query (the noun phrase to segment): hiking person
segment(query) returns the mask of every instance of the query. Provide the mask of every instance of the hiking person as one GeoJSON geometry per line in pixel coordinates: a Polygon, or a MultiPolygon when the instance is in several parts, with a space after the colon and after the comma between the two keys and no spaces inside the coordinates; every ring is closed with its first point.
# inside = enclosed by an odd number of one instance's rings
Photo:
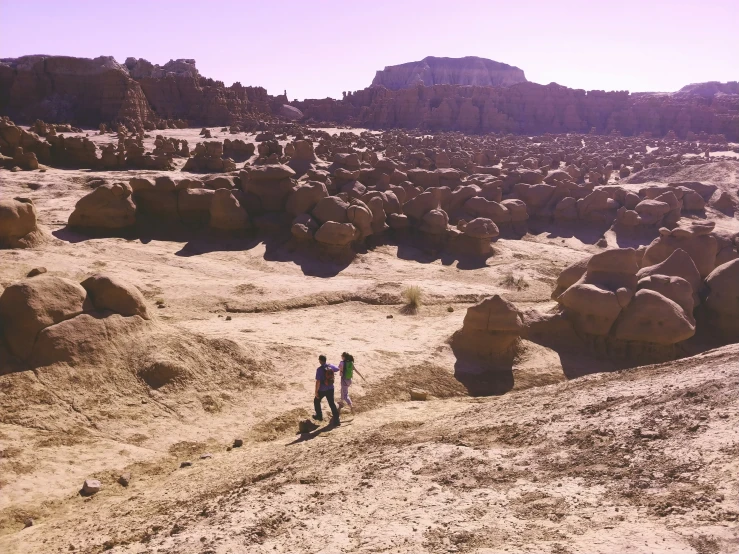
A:
{"type": "Polygon", "coordinates": [[[342,360],[339,365],[339,369],[341,373],[341,397],[339,403],[339,410],[343,409],[344,405],[348,405],[353,416],[353,406],[351,398],[349,396],[349,389],[352,383],[353,373],[356,372],[364,381],[364,378],[354,365],[354,359],[352,355],[344,351],[341,356],[342,360]]]}
{"type": "Polygon", "coordinates": [[[323,420],[321,401],[325,396],[327,400],[333,416],[332,421],[336,426],[340,425],[339,412],[334,401],[334,373],[338,372],[339,368],[327,363],[326,355],[319,355],[319,361],[320,365],[316,371],[316,378],[314,403],[315,413],[312,417],[319,421],[323,420]]]}

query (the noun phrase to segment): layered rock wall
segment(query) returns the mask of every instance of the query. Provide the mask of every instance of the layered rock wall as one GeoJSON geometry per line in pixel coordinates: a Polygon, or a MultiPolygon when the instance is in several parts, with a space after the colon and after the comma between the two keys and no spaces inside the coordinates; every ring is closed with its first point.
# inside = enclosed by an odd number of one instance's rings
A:
{"type": "Polygon", "coordinates": [[[455,130],[471,133],[543,133],[586,132],[609,133],[616,131],[624,135],[650,133],[655,136],[663,136],[672,131],[682,138],[692,133],[724,134],[730,140],[739,140],[739,95],[717,95],[708,99],[696,95],[630,94],[626,91],[607,92],[572,89],[555,84],[543,85],[527,82],[505,87],[443,85],[421,86],[398,90],[375,86],[346,95],[343,100],[308,100],[294,103],[309,118],[321,121],[345,122],[375,128],[418,128],[432,131],[455,130]]]}

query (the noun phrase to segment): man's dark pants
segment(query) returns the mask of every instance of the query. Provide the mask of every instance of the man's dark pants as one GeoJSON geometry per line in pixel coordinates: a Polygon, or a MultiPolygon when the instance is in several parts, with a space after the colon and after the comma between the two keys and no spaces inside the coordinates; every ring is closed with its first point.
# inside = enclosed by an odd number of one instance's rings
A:
{"type": "Polygon", "coordinates": [[[334,419],[339,420],[339,413],[334,400],[334,388],[327,390],[318,392],[318,397],[314,399],[314,403],[315,413],[318,419],[322,419],[322,415],[321,400],[325,397],[327,400],[332,413],[334,419]]]}

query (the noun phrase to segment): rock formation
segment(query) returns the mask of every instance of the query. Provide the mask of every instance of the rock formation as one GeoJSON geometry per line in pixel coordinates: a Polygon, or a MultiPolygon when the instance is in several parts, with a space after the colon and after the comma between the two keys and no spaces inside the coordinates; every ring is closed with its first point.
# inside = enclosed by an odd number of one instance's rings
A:
{"type": "Polygon", "coordinates": [[[432,86],[441,84],[487,86],[508,86],[526,81],[523,71],[519,68],[491,60],[473,56],[458,58],[450,58],[429,56],[420,61],[385,67],[383,71],[377,71],[371,86],[382,86],[392,90],[414,87],[418,85],[432,86]]]}
{"type": "Polygon", "coordinates": [[[136,332],[141,329],[149,316],[144,299],[138,289],[111,276],[99,274],[86,279],[81,285],[61,277],[42,275],[23,280],[7,287],[0,296],[0,336],[13,356],[32,367],[37,367],[59,362],[70,362],[79,354],[92,349],[101,350],[118,335],[136,332]]]}
{"type": "Polygon", "coordinates": [[[37,212],[32,200],[25,198],[15,198],[11,199],[0,199],[0,248],[27,248],[36,245],[39,241],[43,240],[44,234],[37,226],[37,212]]]}

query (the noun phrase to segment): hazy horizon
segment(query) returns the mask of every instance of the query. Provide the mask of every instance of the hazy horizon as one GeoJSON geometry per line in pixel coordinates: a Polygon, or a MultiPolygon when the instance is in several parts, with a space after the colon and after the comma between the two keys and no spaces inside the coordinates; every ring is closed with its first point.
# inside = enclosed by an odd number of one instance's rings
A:
{"type": "Polygon", "coordinates": [[[0,0],[0,59],[39,54],[85,57],[112,56],[121,64],[128,57],[144,58],[160,66],[171,59],[194,58],[201,75],[226,82],[265,87],[271,95],[287,91],[289,99],[341,97],[342,93],[369,87],[376,71],[388,66],[420,60],[428,56],[449,57],[479,56],[521,68],[529,81],[544,84],[552,82],[573,88],[669,93],[693,82],[738,80],[739,41],[734,37],[739,21],[739,9],[733,0],[709,0],[698,5],[688,1],[595,3],[572,0],[553,4],[541,1],[521,2],[514,6],[498,2],[465,2],[453,5],[434,1],[376,2],[370,10],[360,10],[332,0],[313,4],[285,1],[278,7],[227,0],[216,4],[164,0],[157,2],[128,1],[124,5],[89,1],[57,2],[28,0],[22,3],[0,0]]]}

